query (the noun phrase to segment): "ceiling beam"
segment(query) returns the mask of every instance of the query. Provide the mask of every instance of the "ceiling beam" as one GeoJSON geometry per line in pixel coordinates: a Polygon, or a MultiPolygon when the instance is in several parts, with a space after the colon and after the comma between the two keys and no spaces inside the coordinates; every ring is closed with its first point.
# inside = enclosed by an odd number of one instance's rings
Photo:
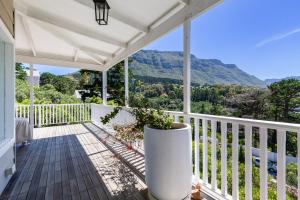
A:
{"type": "Polygon", "coordinates": [[[154,41],[158,39],[164,35],[182,24],[185,20],[190,18],[194,18],[198,16],[214,6],[223,1],[221,0],[193,0],[187,5],[171,17],[170,17],[160,24],[155,27],[156,28],[151,29],[149,33],[139,39],[135,42],[129,45],[127,49],[125,49],[104,65],[104,70],[107,70],[112,67],[116,64],[133,54],[145,46],[154,41]]]}
{"type": "Polygon", "coordinates": [[[21,16],[21,21],[24,28],[25,34],[27,39],[32,51],[33,56],[36,56],[36,50],[33,39],[31,31],[29,26],[28,23],[26,16],[21,16]]]}
{"type": "Polygon", "coordinates": [[[79,45],[79,44],[70,38],[65,35],[61,32],[51,27],[45,25],[45,24],[38,22],[39,26],[49,33],[58,39],[63,41],[77,49],[87,54],[94,54],[102,56],[107,58],[110,59],[113,57],[113,54],[104,51],[89,47],[79,45]]]}
{"type": "MultiPolygon", "coordinates": [[[[117,12],[112,9],[109,12],[109,16],[114,19],[118,21],[134,28],[142,32],[146,33],[150,30],[149,29],[148,27],[133,19],[129,17],[122,15],[121,14],[117,12]]],[[[94,10],[94,4],[92,0],[73,0],[76,2],[80,3],[80,4],[88,7],[94,10]]],[[[184,1],[186,0],[181,0],[184,1]]]]}
{"type": "Polygon", "coordinates": [[[97,63],[101,65],[102,65],[106,62],[102,59],[101,59],[97,56],[91,53],[84,52],[84,53],[97,63]]]}
{"type": "Polygon", "coordinates": [[[32,19],[52,25],[68,31],[76,33],[92,39],[107,43],[116,46],[124,48],[128,47],[127,46],[125,42],[122,42],[108,36],[102,34],[93,30],[87,29],[87,28],[73,22],[60,17],[55,16],[49,13],[41,11],[35,8],[23,5],[19,5],[18,1],[15,5],[16,11],[21,15],[26,16],[32,19]],[[26,7],[26,9],[23,8],[26,7]]]}
{"type": "Polygon", "coordinates": [[[91,53],[105,57],[109,59],[113,58],[113,53],[110,53],[99,50],[94,48],[83,46],[79,46],[80,50],[86,52],[91,53]]]}
{"type": "Polygon", "coordinates": [[[90,63],[90,61],[84,60],[83,59],[79,61],[75,62],[73,57],[62,56],[58,55],[48,54],[37,54],[37,56],[32,56],[30,52],[24,51],[17,51],[16,54],[16,62],[26,63],[33,64],[37,64],[55,66],[62,67],[75,68],[92,70],[97,71],[102,71],[103,69],[103,65],[98,64],[90,63]]]}
{"type": "Polygon", "coordinates": [[[180,3],[187,5],[190,3],[190,0],[179,0],[180,3]]]}
{"type": "Polygon", "coordinates": [[[79,49],[76,48],[74,52],[74,62],[77,62],[79,53],[79,49]]]}

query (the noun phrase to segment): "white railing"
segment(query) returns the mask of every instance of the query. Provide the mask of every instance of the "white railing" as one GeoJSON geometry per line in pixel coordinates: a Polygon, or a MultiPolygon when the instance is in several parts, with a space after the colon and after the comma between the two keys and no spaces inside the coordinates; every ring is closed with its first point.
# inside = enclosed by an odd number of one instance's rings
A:
{"type": "Polygon", "coordinates": [[[198,114],[184,114],[181,112],[168,112],[167,113],[174,117],[175,121],[183,121],[192,124],[194,128],[194,138],[195,144],[199,144],[201,137],[202,149],[202,156],[200,153],[199,145],[194,145],[194,163],[195,167],[194,172],[195,177],[199,179],[203,183],[204,187],[225,198],[239,199],[239,144],[240,137],[244,132],[245,145],[244,143],[245,153],[245,199],[248,200],[252,199],[252,137],[255,130],[259,135],[260,163],[260,199],[268,199],[268,132],[271,130],[276,133],[277,137],[277,199],[282,200],[286,200],[286,138],[288,134],[297,133],[297,141],[298,163],[298,199],[300,199],[300,125],[294,124],[256,120],[208,115],[198,114]],[[218,188],[217,179],[217,148],[220,148],[221,156],[221,188],[218,188]],[[232,194],[228,194],[228,182],[227,178],[228,162],[232,163],[232,194]],[[211,153],[210,157],[211,161],[210,170],[208,167],[208,147],[211,146],[211,153]],[[231,145],[232,149],[231,160],[228,160],[228,156],[227,147],[231,145]],[[232,133],[232,141],[228,144],[228,135],[232,133]],[[202,158],[202,173],[200,173],[200,161],[202,158]],[[218,141],[217,134],[220,134],[221,142],[218,141]],[[209,181],[208,173],[209,169],[211,174],[211,177],[209,181]]]}
{"type": "MultiPolygon", "coordinates": [[[[91,122],[112,135],[116,134],[112,126],[130,124],[135,123],[135,117],[126,110],[129,108],[122,109],[118,115],[113,119],[108,124],[104,125],[101,122],[101,117],[103,117],[114,110],[112,106],[95,104],[91,104],[91,122]]],[[[137,141],[133,144],[130,144],[133,148],[141,153],[145,152],[144,151],[143,145],[143,141],[137,141]]],[[[125,141],[121,141],[124,142],[125,144],[125,141]]]]}
{"type": "MultiPolygon", "coordinates": [[[[47,126],[52,125],[76,123],[86,122],[91,120],[91,104],[39,104],[34,106],[34,126],[37,127],[47,126]]],[[[17,105],[15,109],[15,114],[16,118],[25,118],[29,119],[30,115],[30,105],[17,105]]]]}
{"type": "MultiPolygon", "coordinates": [[[[300,200],[300,124],[295,124],[238,118],[198,114],[186,114],[179,112],[166,111],[169,115],[173,116],[176,122],[185,122],[192,125],[194,133],[194,143],[199,145],[194,145],[194,180],[198,180],[202,183],[204,191],[217,199],[239,199],[239,169],[239,151],[241,146],[245,151],[244,155],[245,173],[245,177],[241,177],[245,180],[245,200],[253,199],[252,191],[253,187],[252,175],[253,149],[254,151],[252,138],[254,134],[259,134],[259,149],[260,163],[259,167],[260,173],[260,200],[268,199],[268,154],[271,154],[268,150],[268,134],[272,132],[277,135],[277,181],[273,184],[277,184],[277,199],[282,200],[286,200],[286,166],[287,162],[286,149],[286,138],[288,134],[297,133],[297,146],[298,174],[298,200],[300,200]],[[227,179],[227,173],[230,169],[232,173],[231,192],[228,192],[229,179],[227,179]],[[200,143],[201,145],[202,154],[200,155],[200,143]],[[219,150],[221,156],[216,155],[219,150]],[[221,165],[220,170],[217,164],[221,165]],[[221,179],[217,179],[221,174],[221,179]],[[244,143],[240,141],[243,139],[244,143]]],[[[103,126],[100,121],[100,117],[104,116],[113,110],[112,106],[96,105],[92,105],[91,112],[91,121],[96,124],[108,130],[112,130],[111,124],[124,124],[134,121],[131,115],[125,111],[120,112],[112,123],[107,126],[103,126]]]]}

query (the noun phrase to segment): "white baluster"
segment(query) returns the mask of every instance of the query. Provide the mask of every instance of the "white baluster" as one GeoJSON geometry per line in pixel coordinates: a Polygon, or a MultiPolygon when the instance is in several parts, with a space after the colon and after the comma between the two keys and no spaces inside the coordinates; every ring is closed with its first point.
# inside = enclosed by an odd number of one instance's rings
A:
{"type": "Polygon", "coordinates": [[[65,123],[65,105],[62,105],[62,123],[65,123]]]}
{"type": "Polygon", "coordinates": [[[189,121],[192,119],[188,116],[184,116],[184,123],[191,124],[191,122],[189,121]]]}
{"type": "Polygon", "coordinates": [[[45,106],[46,110],[46,117],[45,115],[46,119],[46,125],[48,125],[48,118],[49,114],[48,116],[48,110],[49,106],[47,105],[45,106]]]}
{"type": "Polygon", "coordinates": [[[226,122],[222,122],[221,125],[221,191],[223,196],[226,196],[227,194],[227,124],[226,122]]]}
{"type": "Polygon", "coordinates": [[[259,129],[260,133],[260,200],[263,200],[268,199],[268,153],[267,149],[268,141],[268,129],[263,127],[259,129]]]}
{"type": "Polygon", "coordinates": [[[179,122],[179,116],[177,115],[175,115],[175,122],[179,122]]]}
{"type": "Polygon", "coordinates": [[[39,105],[38,108],[38,127],[41,127],[41,116],[42,118],[41,113],[41,105],[39,105]]]}
{"type": "Polygon", "coordinates": [[[236,123],[232,123],[232,132],[233,136],[232,141],[232,199],[234,200],[238,200],[239,198],[239,187],[238,170],[239,162],[238,164],[239,141],[239,125],[236,123]]]}
{"type": "Polygon", "coordinates": [[[44,125],[45,123],[45,105],[42,105],[41,110],[41,119],[42,117],[41,125],[44,125]]]}
{"type": "Polygon", "coordinates": [[[202,125],[203,141],[203,180],[204,184],[207,184],[208,182],[208,145],[207,130],[207,126],[208,128],[207,123],[208,123],[206,119],[203,119],[202,121],[202,125]]]}
{"type": "Polygon", "coordinates": [[[26,106],[23,106],[23,117],[26,118],[27,118],[26,113],[26,106]]]}
{"type": "Polygon", "coordinates": [[[86,113],[85,115],[86,111],[85,113],[86,109],[86,105],[84,103],[82,106],[82,120],[84,123],[86,119],[85,117],[86,113]]]}
{"type": "Polygon", "coordinates": [[[200,171],[199,165],[200,163],[200,158],[199,154],[200,156],[199,147],[199,119],[195,118],[195,125],[194,134],[195,144],[194,149],[195,159],[194,163],[195,161],[195,167],[194,172],[196,180],[197,184],[200,179],[199,171],[200,171]]]}
{"type": "Polygon", "coordinates": [[[277,198],[279,200],[285,200],[286,198],[286,131],[284,130],[277,130],[277,195],[278,193],[277,198]]]}
{"type": "Polygon", "coordinates": [[[80,122],[83,122],[83,115],[82,104],[80,104],[80,122]]]}
{"type": "Polygon", "coordinates": [[[217,187],[217,182],[216,169],[217,152],[217,139],[216,135],[217,121],[212,120],[211,123],[211,140],[212,144],[211,151],[211,180],[212,190],[215,191],[216,191],[217,187]]]}
{"type": "Polygon", "coordinates": [[[252,127],[247,125],[246,127],[245,125],[245,199],[248,200],[252,200],[252,127]]]}
{"type": "Polygon", "coordinates": [[[37,107],[38,106],[34,105],[34,124],[36,127],[37,123],[37,107]]]}

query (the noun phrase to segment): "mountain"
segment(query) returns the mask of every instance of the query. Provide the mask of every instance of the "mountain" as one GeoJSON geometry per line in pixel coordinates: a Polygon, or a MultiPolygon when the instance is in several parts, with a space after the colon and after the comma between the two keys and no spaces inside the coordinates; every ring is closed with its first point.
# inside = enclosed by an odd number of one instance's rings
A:
{"type": "MultiPolygon", "coordinates": [[[[200,59],[193,55],[191,57],[191,79],[192,83],[203,84],[238,84],[248,86],[252,86],[263,87],[265,86],[264,82],[252,75],[250,75],[243,71],[233,64],[223,64],[220,60],[214,59],[200,59]]],[[[129,65],[134,75],[138,77],[154,77],[156,78],[182,80],[183,56],[183,52],[169,51],[141,50],[132,56],[132,63],[129,65]]]]}
{"type": "Polygon", "coordinates": [[[273,83],[278,82],[282,80],[293,79],[299,80],[300,82],[300,76],[289,76],[291,77],[287,77],[282,79],[268,79],[264,80],[265,85],[271,85],[273,83]]]}

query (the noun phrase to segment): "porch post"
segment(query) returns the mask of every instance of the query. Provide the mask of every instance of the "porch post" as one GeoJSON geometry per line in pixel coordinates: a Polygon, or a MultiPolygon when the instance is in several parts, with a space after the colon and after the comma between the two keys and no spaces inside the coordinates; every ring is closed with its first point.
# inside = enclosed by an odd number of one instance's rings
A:
{"type": "Polygon", "coordinates": [[[184,100],[184,106],[183,111],[185,114],[189,114],[190,113],[191,95],[191,89],[190,70],[191,66],[190,57],[190,37],[191,23],[191,19],[187,19],[184,23],[184,39],[183,37],[184,43],[184,55],[183,66],[183,80],[184,100]]]}
{"type": "Polygon", "coordinates": [[[102,71],[102,94],[103,104],[106,105],[107,105],[107,71],[102,71]]]}
{"type": "Polygon", "coordinates": [[[30,77],[29,81],[30,85],[30,100],[29,117],[29,121],[31,129],[35,128],[34,127],[34,81],[33,72],[34,72],[33,68],[33,64],[30,64],[30,77]]]}
{"type": "Polygon", "coordinates": [[[125,78],[125,106],[128,107],[129,107],[129,91],[128,76],[128,58],[126,58],[124,62],[125,78]]]}

